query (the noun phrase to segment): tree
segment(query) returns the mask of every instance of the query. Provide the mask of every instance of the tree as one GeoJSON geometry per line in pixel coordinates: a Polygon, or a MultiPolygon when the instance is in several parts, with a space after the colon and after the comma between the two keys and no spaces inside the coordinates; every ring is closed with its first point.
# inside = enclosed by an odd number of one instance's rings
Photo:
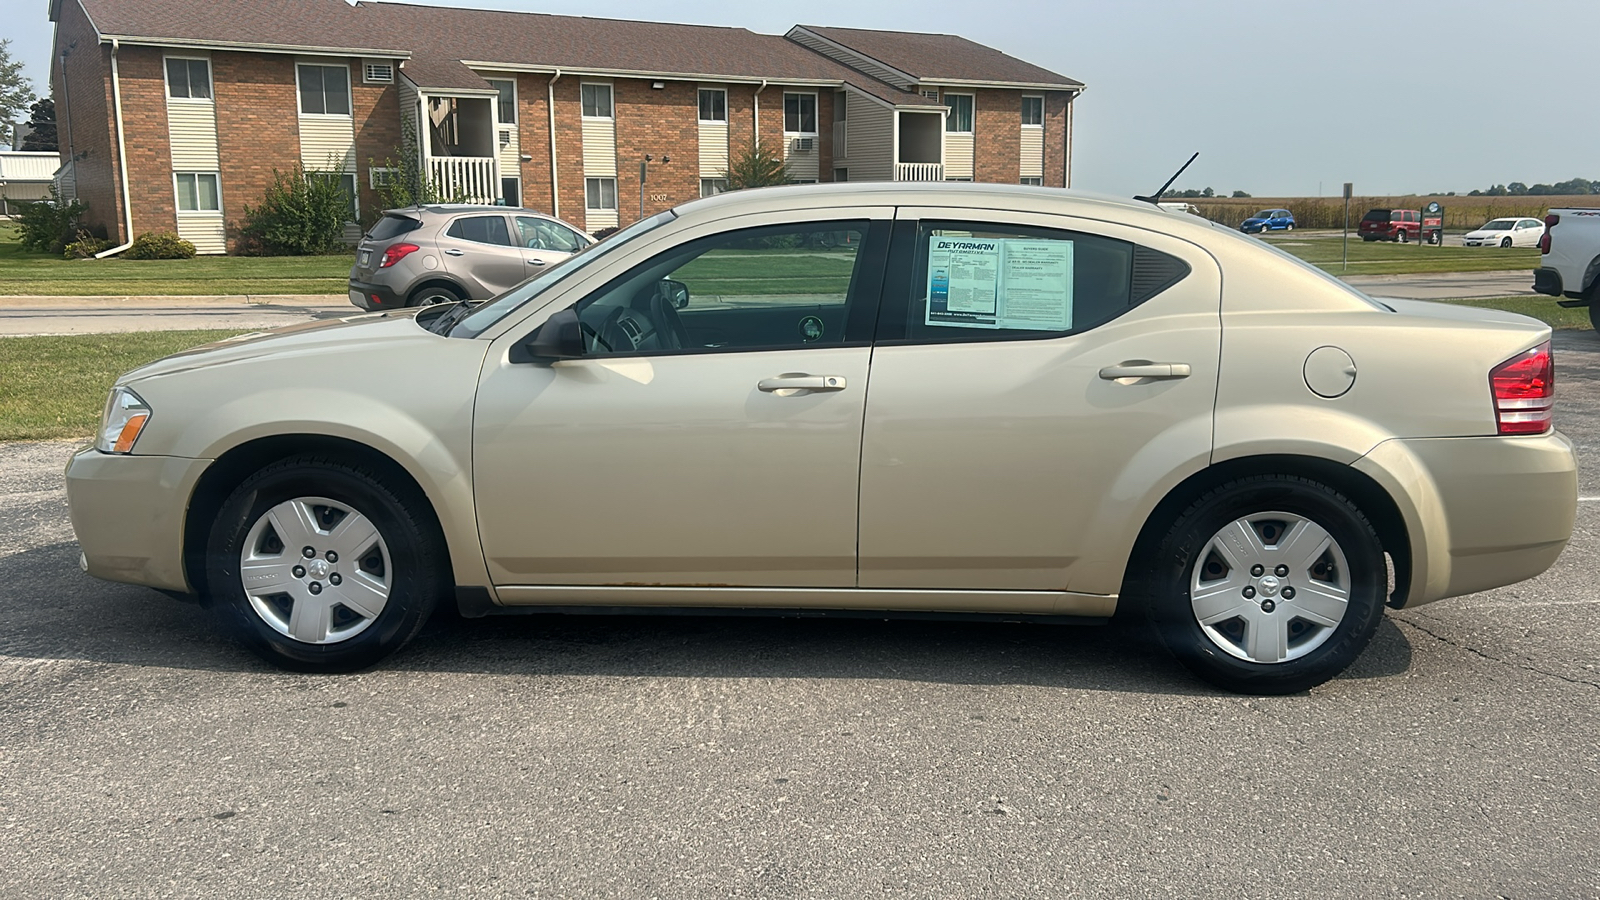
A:
{"type": "Polygon", "coordinates": [[[29,131],[18,150],[34,152],[53,152],[58,151],[57,123],[53,100],[49,98],[40,98],[30,106],[29,131]]]}
{"type": "Polygon", "coordinates": [[[0,39],[0,141],[10,146],[14,138],[12,124],[34,99],[31,81],[24,75],[22,61],[10,58],[10,39],[0,39]]]}
{"type": "Polygon", "coordinates": [[[1234,190],[1231,195],[1234,198],[1252,198],[1251,194],[1242,190],[1234,190]]]}
{"type": "Polygon", "coordinates": [[[728,182],[729,190],[735,190],[784,184],[789,181],[783,160],[765,145],[751,144],[749,148],[731,157],[727,169],[722,173],[728,182]]]}
{"type": "Polygon", "coordinates": [[[1506,186],[1508,194],[1515,196],[1522,196],[1528,194],[1528,188],[1526,184],[1519,182],[1512,182],[1506,186]]]}
{"type": "Polygon", "coordinates": [[[1202,198],[1211,198],[1215,196],[1215,192],[1212,187],[1207,186],[1201,193],[1202,198]]]}

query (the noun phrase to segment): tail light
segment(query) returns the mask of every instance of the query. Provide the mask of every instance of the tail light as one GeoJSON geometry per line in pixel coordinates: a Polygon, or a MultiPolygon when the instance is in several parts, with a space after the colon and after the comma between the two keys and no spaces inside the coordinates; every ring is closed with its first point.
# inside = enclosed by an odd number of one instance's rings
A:
{"type": "Polygon", "coordinates": [[[1554,370],[1550,343],[1546,342],[1500,364],[1491,371],[1490,380],[1495,406],[1499,435],[1542,434],[1552,428],[1554,393],[1554,370]]]}
{"type": "Polygon", "coordinates": [[[1544,217],[1545,229],[1540,239],[1538,244],[1541,254],[1549,254],[1551,250],[1552,236],[1553,229],[1560,220],[1560,216],[1556,214],[1549,214],[1544,217]]]}
{"type": "Polygon", "coordinates": [[[379,264],[378,268],[386,268],[394,265],[412,253],[421,249],[418,245],[407,243],[396,243],[386,248],[379,264]]]}

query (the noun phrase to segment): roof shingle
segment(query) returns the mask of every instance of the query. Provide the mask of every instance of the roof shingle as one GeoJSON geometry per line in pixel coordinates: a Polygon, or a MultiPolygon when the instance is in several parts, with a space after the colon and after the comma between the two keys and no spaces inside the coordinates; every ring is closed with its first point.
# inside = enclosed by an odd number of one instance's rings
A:
{"type": "Polygon", "coordinates": [[[814,26],[799,26],[808,31],[918,79],[933,81],[945,80],[1060,85],[1063,89],[1083,87],[1083,83],[1008,55],[998,50],[955,35],[901,32],[814,26]]]}

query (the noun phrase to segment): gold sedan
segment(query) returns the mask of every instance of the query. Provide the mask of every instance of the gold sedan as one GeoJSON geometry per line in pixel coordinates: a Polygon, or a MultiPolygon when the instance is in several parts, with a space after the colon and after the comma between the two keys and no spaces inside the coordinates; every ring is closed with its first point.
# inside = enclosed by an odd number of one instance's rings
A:
{"type": "Polygon", "coordinates": [[[1126,604],[1144,613],[1183,663],[1219,687],[1254,692],[1298,692],[1338,674],[1362,651],[1388,606],[1408,607],[1527,579],[1549,568],[1569,540],[1577,504],[1574,449],[1552,426],[1553,373],[1548,326],[1521,316],[1418,302],[1378,302],[1259,242],[1147,204],[1022,186],[854,184],[736,191],[643,220],[489,302],[368,315],[245,336],[169,358],[122,376],[109,396],[99,442],[75,455],[66,472],[72,517],[90,575],[200,596],[265,657],[287,667],[335,671],[369,665],[406,644],[442,601],[467,614],[611,608],[898,616],[937,614],[1056,622],[1104,619],[1126,604]]]}

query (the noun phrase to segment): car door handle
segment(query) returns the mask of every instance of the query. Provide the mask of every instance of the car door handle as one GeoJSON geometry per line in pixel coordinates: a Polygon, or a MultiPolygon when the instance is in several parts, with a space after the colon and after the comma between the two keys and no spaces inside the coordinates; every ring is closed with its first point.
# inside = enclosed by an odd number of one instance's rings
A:
{"type": "Polygon", "coordinates": [[[1099,372],[1099,377],[1104,380],[1141,379],[1179,379],[1189,377],[1191,373],[1191,365],[1180,363],[1155,363],[1137,360],[1103,368],[1099,372]]]}
{"type": "Polygon", "coordinates": [[[539,259],[527,259],[528,264],[536,266],[542,266],[546,265],[546,261],[539,259]]]}
{"type": "Polygon", "coordinates": [[[442,251],[447,255],[458,257],[464,255],[464,251],[460,249],[452,248],[442,251]]]}
{"type": "Polygon", "coordinates": [[[826,375],[811,375],[803,373],[790,373],[760,380],[757,386],[759,391],[786,396],[802,391],[815,392],[841,391],[847,387],[847,380],[844,376],[826,375]]]}

